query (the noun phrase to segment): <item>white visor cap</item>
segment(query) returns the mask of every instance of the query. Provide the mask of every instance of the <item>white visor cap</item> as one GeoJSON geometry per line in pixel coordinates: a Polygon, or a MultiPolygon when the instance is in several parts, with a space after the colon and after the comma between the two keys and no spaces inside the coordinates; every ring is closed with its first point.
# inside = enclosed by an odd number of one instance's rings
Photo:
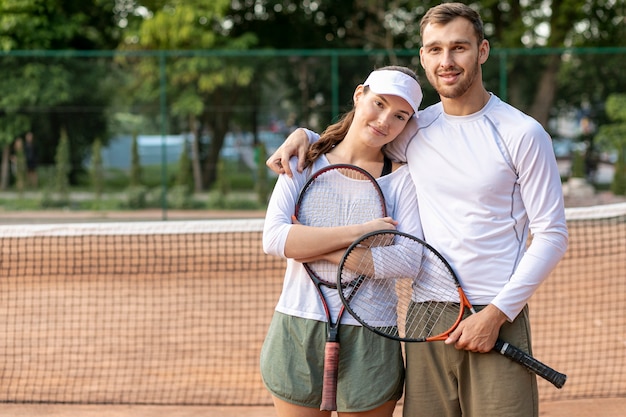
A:
{"type": "Polygon", "coordinates": [[[414,111],[414,116],[417,118],[419,106],[423,96],[421,88],[418,82],[412,77],[400,71],[394,70],[377,70],[370,73],[363,85],[368,87],[375,93],[381,95],[393,95],[401,97],[407,101],[414,111]]]}

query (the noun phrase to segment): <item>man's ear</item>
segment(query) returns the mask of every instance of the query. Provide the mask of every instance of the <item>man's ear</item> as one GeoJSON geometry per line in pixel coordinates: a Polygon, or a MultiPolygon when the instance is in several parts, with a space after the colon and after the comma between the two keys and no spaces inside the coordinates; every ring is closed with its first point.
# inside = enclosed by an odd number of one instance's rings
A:
{"type": "Polygon", "coordinates": [[[484,40],[483,40],[479,46],[479,63],[482,64],[486,62],[489,56],[490,51],[490,47],[489,43],[486,39],[484,40]]]}

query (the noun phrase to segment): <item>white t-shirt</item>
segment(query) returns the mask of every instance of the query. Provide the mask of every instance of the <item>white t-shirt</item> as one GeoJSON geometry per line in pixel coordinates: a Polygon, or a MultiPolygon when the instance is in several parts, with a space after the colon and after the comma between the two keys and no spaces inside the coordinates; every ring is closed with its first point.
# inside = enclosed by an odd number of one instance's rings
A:
{"type": "Polygon", "coordinates": [[[405,133],[387,146],[388,153],[398,160],[407,162],[415,185],[425,240],[445,256],[456,272],[471,303],[477,305],[493,303],[512,321],[563,256],[567,247],[568,237],[560,177],[549,136],[537,121],[492,95],[487,105],[477,113],[466,116],[452,116],[445,114],[441,102],[419,112],[418,126],[405,129],[405,133]],[[529,229],[534,238],[526,251],[529,229]]]}
{"type": "MultiPolygon", "coordinates": [[[[294,178],[283,175],[279,176],[268,205],[263,232],[263,250],[268,254],[283,257],[286,239],[292,224],[291,217],[294,213],[295,205],[300,191],[311,174],[329,164],[328,160],[323,156],[316,160],[310,170],[306,168],[303,173],[298,173],[296,167],[296,158],[292,158],[290,163],[294,178]]],[[[275,310],[293,316],[322,321],[326,321],[325,313],[314,284],[301,263],[288,258],[282,291],[275,310]]],[[[384,195],[388,215],[399,222],[398,230],[421,237],[422,232],[414,186],[407,166],[404,165],[393,172],[376,179],[384,195]]],[[[332,318],[336,317],[342,304],[337,290],[323,287],[332,318]]],[[[357,321],[348,314],[344,314],[341,323],[359,325],[357,321]]]]}

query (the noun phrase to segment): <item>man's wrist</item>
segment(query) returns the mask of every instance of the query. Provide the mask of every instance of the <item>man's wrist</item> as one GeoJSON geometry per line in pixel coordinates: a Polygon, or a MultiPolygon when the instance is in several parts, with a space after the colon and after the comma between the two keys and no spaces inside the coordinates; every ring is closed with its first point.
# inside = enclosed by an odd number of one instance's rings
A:
{"type": "Polygon", "coordinates": [[[488,304],[483,311],[487,311],[486,312],[490,317],[495,322],[500,326],[509,320],[508,316],[494,304],[488,304]]]}

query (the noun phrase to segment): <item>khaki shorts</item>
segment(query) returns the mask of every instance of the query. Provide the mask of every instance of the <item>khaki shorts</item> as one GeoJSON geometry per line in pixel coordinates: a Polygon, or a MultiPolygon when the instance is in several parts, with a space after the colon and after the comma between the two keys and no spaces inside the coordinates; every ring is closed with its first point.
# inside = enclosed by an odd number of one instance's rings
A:
{"type": "MultiPolygon", "coordinates": [[[[284,401],[297,405],[314,408],[320,408],[323,374],[324,349],[326,338],[326,323],[313,320],[299,318],[275,312],[266,338],[261,351],[261,372],[265,386],[276,397],[284,401]]],[[[339,412],[358,412],[374,409],[389,401],[397,401],[402,397],[404,377],[404,367],[401,346],[399,342],[379,336],[361,326],[340,325],[339,336],[341,343],[339,365],[337,395],[337,407],[339,412]]]]}
{"type": "MultiPolygon", "coordinates": [[[[538,396],[536,376],[517,363],[495,352],[485,353],[476,353],[457,349],[453,346],[438,342],[406,343],[407,358],[406,385],[403,410],[404,416],[417,417],[423,416],[434,417],[538,417],[538,396]]],[[[527,308],[525,308],[512,323],[504,323],[499,336],[504,340],[529,353],[531,342],[527,308]]]]}

